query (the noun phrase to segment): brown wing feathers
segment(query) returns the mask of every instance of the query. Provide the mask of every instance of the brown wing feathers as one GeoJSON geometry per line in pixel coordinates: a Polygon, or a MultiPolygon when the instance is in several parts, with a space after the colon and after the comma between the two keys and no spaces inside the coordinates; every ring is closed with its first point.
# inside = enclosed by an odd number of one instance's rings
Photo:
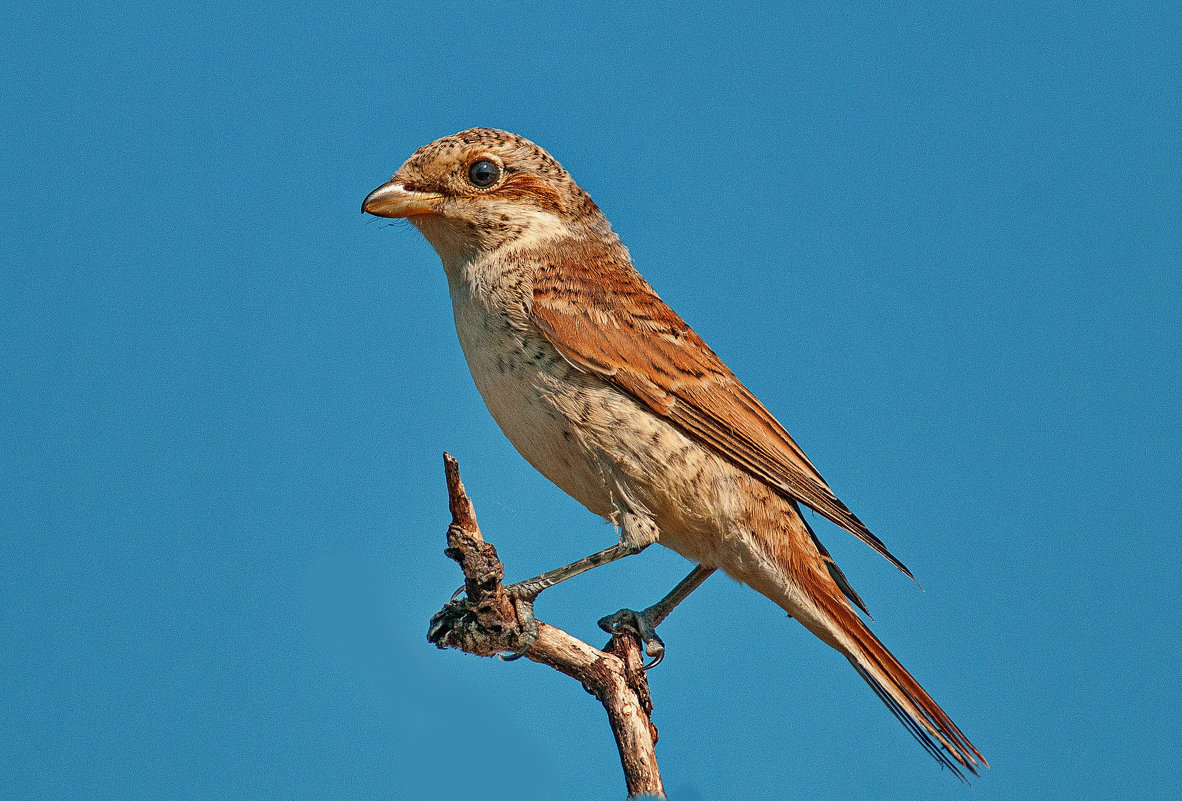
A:
{"type": "Polygon", "coordinates": [[[556,265],[554,251],[535,274],[533,321],[564,357],[577,366],[600,375],[723,456],[791,498],[805,504],[870,545],[910,578],[912,574],[835,495],[789,434],[678,315],[669,308],[631,266],[618,243],[573,243],[559,250],[564,264],[556,265]],[[579,301],[565,284],[563,273],[580,277],[579,301]]]}

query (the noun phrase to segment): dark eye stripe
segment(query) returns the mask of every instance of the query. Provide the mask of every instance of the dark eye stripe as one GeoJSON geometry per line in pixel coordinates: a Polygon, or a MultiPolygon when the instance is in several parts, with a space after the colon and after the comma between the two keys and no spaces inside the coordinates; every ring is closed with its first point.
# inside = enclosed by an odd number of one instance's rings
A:
{"type": "Polygon", "coordinates": [[[468,167],[468,179],[475,187],[486,188],[492,186],[499,180],[501,173],[500,167],[495,163],[491,161],[482,159],[474,162],[468,167]]]}

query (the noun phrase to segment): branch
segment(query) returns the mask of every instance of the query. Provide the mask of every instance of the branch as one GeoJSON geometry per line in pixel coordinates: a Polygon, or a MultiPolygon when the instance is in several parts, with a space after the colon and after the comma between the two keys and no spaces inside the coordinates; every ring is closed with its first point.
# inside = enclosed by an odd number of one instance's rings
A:
{"type": "Polygon", "coordinates": [[[446,555],[458,562],[465,576],[466,598],[450,601],[431,619],[428,640],[441,648],[453,647],[478,656],[491,656],[508,651],[516,652],[527,642],[535,624],[537,638],[524,654],[528,659],[549,666],[581,682],[604,706],[619,750],[629,797],[652,796],[665,799],[654,748],[658,735],[650,717],[653,707],[645,674],[640,640],[633,632],[617,632],[601,651],[561,630],[528,616],[522,621],[513,599],[503,587],[504,568],[493,546],[482,538],[471,501],[464,490],[456,460],[445,452],[444,459],[452,522],[448,529],[446,555]]]}

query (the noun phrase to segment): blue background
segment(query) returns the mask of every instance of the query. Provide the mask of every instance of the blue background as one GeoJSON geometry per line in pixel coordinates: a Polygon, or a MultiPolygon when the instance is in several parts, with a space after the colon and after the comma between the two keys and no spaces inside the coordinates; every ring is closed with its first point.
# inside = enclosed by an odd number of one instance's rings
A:
{"type": "MultiPolygon", "coordinates": [[[[620,768],[600,707],[574,682],[543,667],[437,651],[425,642],[426,621],[461,580],[442,552],[447,518],[440,452],[456,454],[485,532],[518,578],[611,544],[614,532],[532,471],[494,428],[457,348],[439,259],[410,226],[362,216],[359,203],[419,145],[475,124],[512,129],[548,147],[604,209],[647,277],[791,430],[840,495],[918,575],[923,593],[852,537],[817,519],[818,531],[876,615],[875,629],[995,765],[968,791],[936,767],[843,661],[756,593],[714,577],[662,629],[671,653],[652,677],[661,766],[673,799],[1165,798],[1182,796],[1179,611],[1180,279],[1182,260],[1182,21],[1176,4],[1007,4],[795,9],[671,6],[643,11],[423,4],[7,6],[1,27],[0,288],[0,797],[20,799],[622,798],[620,768]]],[[[546,593],[538,616],[599,644],[598,616],[657,598],[688,568],[677,555],[655,549],[546,593]]]]}

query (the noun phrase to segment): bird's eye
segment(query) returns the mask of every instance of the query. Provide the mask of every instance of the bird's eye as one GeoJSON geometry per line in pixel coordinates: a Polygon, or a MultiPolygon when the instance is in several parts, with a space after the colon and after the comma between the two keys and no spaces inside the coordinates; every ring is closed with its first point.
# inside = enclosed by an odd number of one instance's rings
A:
{"type": "Polygon", "coordinates": [[[475,187],[485,188],[489,187],[496,183],[501,174],[501,169],[497,164],[491,161],[482,159],[474,162],[468,167],[468,179],[475,187]]]}

